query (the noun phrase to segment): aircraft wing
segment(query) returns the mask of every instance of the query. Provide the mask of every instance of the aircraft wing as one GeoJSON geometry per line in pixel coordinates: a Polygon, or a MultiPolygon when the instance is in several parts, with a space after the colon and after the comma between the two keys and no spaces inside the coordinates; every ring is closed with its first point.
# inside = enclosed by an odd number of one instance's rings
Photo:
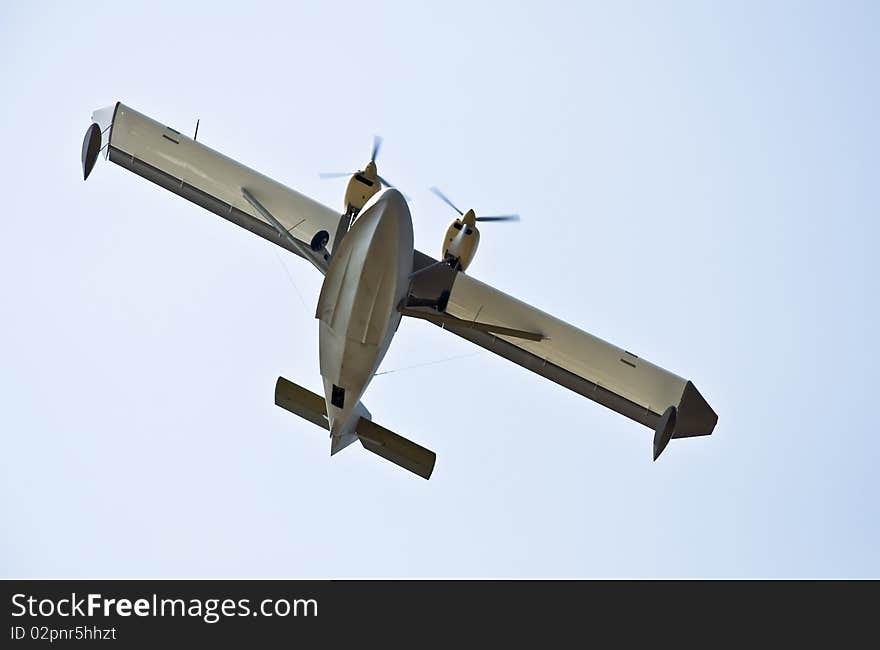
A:
{"type": "Polygon", "coordinates": [[[93,123],[83,144],[84,176],[88,176],[100,153],[113,162],[187,199],[236,224],[297,254],[302,255],[295,245],[282,236],[275,227],[260,215],[256,209],[242,194],[244,188],[265,207],[296,240],[308,245],[316,234],[325,231],[329,237],[327,248],[331,252],[340,219],[339,213],[227,157],[197,141],[118,102],[113,106],[95,111],[92,117],[93,123]]]}
{"type": "Polygon", "coordinates": [[[461,272],[456,272],[417,251],[412,293],[416,299],[445,294],[445,312],[440,314],[428,307],[418,306],[403,312],[431,321],[449,331],[650,428],[655,431],[655,459],[670,439],[711,434],[717,421],[716,414],[691,382],[625,350],[583,331],[461,272]]]}

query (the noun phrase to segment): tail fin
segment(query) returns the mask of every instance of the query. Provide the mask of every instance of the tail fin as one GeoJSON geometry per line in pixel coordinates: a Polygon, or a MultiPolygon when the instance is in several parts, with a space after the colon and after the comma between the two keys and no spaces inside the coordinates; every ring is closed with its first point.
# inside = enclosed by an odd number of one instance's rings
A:
{"type": "MultiPolygon", "coordinates": [[[[361,417],[355,427],[355,435],[342,439],[331,440],[331,456],[358,438],[366,449],[426,479],[430,478],[436,459],[435,453],[382,427],[371,420],[369,412],[363,408],[361,417]]],[[[329,425],[326,413],[326,402],[324,398],[279,376],[275,390],[275,404],[329,431],[329,425]]]]}

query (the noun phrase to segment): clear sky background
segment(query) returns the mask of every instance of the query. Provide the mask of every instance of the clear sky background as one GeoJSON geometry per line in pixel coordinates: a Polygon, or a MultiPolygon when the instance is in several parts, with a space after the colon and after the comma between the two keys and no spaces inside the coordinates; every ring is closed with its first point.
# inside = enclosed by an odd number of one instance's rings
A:
{"type": "Polygon", "coordinates": [[[878,246],[880,10],[875,2],[703,2],[165,3],[3,3],[0,7],[4,213],[0,221],[0,517],[0,577],[880,577],[878,382],[878,246]],[[436,471],[427,483],[354,445],[331,460],[326,433],[272,404],[278,374],[319,391],[315,305],[321,279],[309,264],[112,164],[102,162],[83,184],[79,150],[92,110],[119,100],[185,133],[201,118],[200,141],[329,205],[340,206],[345,181],[319,181],[317,172],[353,169],[366,163],[373,133],[385,136],[379,171],[410,194],[417,248],[436,256],[451,213],[425,189],[436,183],[464,207],[522,214],[521,224],[487,224],[470,274],[694,381],[721,418],[712,437],[673,441],[658,463],[651,462],[651,431],[424,322],[403,322],[382,369],[475,355],[376,377],[364,400],[378,422],[438,452],[436,471]]]}

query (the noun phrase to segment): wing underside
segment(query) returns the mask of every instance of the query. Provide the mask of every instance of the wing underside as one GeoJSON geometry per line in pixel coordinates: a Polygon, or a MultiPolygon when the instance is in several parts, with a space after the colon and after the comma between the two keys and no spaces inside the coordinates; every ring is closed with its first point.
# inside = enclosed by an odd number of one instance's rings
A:
{"type": "MultiPolygon", "coordinates": [[[[321,230],[328,234],[327,250],[332,251],[334,235],[339,225],[340,215],[327,207],[122,104],[95,111],[92,117],[100,132],[98,147],[109,160],[300,256],[300,251],[267,222],[244,197],[243,190],[257,198],[277,219],[283,228],[298,241],[308,244],[321,230]]],[[[83,161],[86,176],[94,163],[93,158],[87,166],[87,148],[84,142],[83,161]]]]}
{"type": "MultiPolygon", "coordinates": [[[[436,265],[433,259],[416,251],[413,293],[417,300],[445,294],[445,313],[451,317],[438,324],[442,328],[654,430],[666,424],[664,417],[670,407],[674,408],[674,421],[667,432],[674,438],[711,435],[718,417],[691,382],[568,324],[463,273],[453,271],[447,265],[436,265]],[[534,333],[541,336],[504,335],[497,332],[506,330],[534,333]]],[[[414,307],[428,314],[430,307],[414,307]]]]}

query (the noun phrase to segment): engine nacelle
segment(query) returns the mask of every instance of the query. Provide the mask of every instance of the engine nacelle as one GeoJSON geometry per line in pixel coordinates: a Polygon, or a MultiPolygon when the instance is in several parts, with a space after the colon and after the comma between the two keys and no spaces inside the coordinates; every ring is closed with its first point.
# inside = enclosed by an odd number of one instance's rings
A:
{"type": "Polygon", "coordinates": [[[364,206],[381,188],[381,184],[378,178],[376,166],[374,162],[370,161],[366,166],[364,170],[356,173],[351,176],[347,185],[344,197],[344,209],[347,214],[357,215],[364,206]]]}
{"type": "Polygon", "coordinates": [[[480,234],[476,225],[476,217],[473,210],[469,210],[463,216],[450,223],[444,238],[442,254],[442,259],[458,270],[464,271],[472,261],[479,244],[480,234]]]}

